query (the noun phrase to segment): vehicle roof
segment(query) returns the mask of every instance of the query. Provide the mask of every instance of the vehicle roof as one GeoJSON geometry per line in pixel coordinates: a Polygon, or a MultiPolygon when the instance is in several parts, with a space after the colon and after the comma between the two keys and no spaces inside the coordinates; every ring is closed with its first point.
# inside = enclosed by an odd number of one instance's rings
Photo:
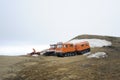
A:
{"type": "Polygon", "coordinates": [[[61,44],[65,44],[67,45],[74,44],[84,44],[88,43],[86,44],[90,43],[88,41],[85,41],[76,43],[66,42],[64,43],[60,42],[55,45],[59,44],[57,45],[61,44]]]}
{"type": "Polygon", "coordinates": [[[84,42],[79,42],[75,43],[67,42],[63,44],[85,44],[88,43],[86,44],[90,43],[87,41],[82,41],[84,42]]]}
{"type": "Polygon", "coordinates": [[[80,42],[75,44],[85,44],[88,43],[86,44],[90,43],[87,41],[83,41],[85,42],[80,42]]]}

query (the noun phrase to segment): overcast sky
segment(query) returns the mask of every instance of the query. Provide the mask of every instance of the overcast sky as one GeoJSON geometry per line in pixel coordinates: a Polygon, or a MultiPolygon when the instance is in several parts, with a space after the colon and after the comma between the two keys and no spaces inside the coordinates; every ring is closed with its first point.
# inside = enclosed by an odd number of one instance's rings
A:
{"type": "Polygon", "coordinates": [[[5,44],[3,43],[10,44],[8,43],[14,44],[18,42],[25,43],[31,43],[48,44],[60,41],[66,41],[78,35],[83,34],[93,34],[98,35],[96,34],[103,35],[120,36],[120,0],[0,0],[0,44],[5,44]]]}

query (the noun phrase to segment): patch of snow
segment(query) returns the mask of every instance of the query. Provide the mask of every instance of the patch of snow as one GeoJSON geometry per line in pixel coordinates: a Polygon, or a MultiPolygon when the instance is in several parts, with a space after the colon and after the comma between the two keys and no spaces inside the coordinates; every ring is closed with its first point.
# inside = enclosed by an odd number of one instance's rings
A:
{"type": "Polygon", "coordinates": [[[89,42],[90,46],[90,47],[94,48],[95,47],[100,47],[107,46],[111,46],[113,44],[109,41],[100,39],[73,39],[75,40],[71,40],[70,42],[75,44],[76,43],[87,41],[89,42]]]}
{"type": "Polygon", "coordinates": [[[104,58],[109,56],[104,52],[98,52],[93,54],[92,54],[86,57],[89,58],[104,58]]]}
{"type": "Polygon", "coordinates": [[[35,54],[31,56],[37,57],[40,55],[35,54]]]}
{"type": "Polygon", "coordinates": [[[85,56],[87,56],[91,54],[89,51],[88,53],[82,54],[85,56]]]}

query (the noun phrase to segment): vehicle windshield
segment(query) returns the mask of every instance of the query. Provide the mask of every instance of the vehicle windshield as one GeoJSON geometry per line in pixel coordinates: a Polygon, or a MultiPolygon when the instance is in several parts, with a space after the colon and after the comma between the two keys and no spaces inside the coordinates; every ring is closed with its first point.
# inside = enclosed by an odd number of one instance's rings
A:
{"type": "Polygon", "coordinates": [[[56,45],[50,45],[50,48],[56,48],[56,45]]]}
{"type": "Polygon", "coordinates": [[[58,44],[57,47],[58,48],[62,48],[62,44],[58,44]]]}

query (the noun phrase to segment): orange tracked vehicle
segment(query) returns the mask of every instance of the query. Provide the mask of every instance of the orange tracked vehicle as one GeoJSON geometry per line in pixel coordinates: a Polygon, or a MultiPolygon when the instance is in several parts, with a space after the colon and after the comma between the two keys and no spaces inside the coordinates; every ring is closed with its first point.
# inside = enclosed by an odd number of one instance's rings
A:
{"type": "Polygon", "coordinates": [[[86,52],[90,52],[90,47],[88,42],[86,40],[85,42],[75,43],[77,44],[70,43],[66,42],[68,43],[58,43],[56,49],[55,48],[55,53],[56,55],[61,57],[68,56],[73,56],[86,53],[86,52]]]}

